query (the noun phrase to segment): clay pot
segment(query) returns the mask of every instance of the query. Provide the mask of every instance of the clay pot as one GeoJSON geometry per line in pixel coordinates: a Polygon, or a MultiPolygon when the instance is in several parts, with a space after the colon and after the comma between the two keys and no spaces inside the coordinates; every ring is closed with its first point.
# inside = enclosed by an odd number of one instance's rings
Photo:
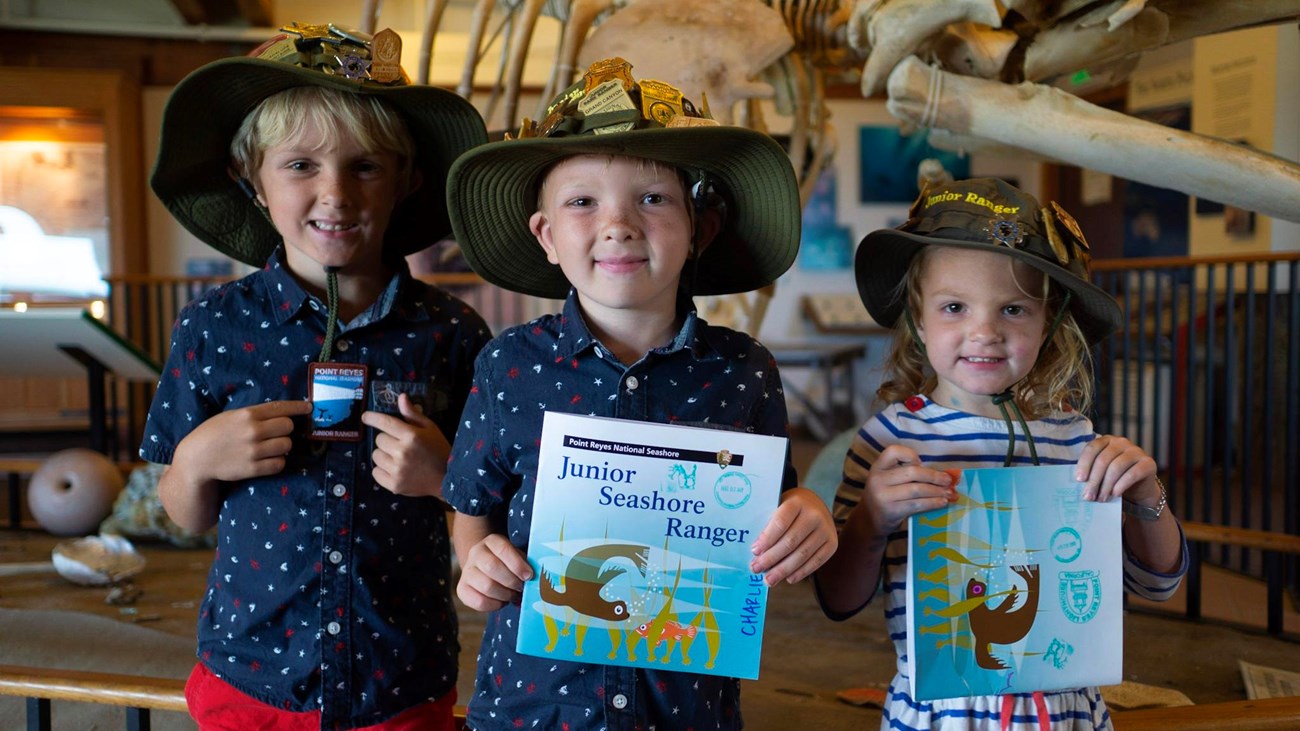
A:
{"type": "Polygon", "coordinates": [[[114,462],[101,453],[89,449],[75,448],[57,452],[45,461],[31,477],[27,493],[29,509],[38,523],[52,534],[62,536],[85,535],[96,531],[99,525],[110,513],[115,499],[124,486],[124,477],[114,462]]]}

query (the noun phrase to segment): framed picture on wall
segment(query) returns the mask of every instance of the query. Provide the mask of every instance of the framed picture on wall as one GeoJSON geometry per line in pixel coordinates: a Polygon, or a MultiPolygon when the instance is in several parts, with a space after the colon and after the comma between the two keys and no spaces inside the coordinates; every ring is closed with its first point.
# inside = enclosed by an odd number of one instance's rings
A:
{"type": "Polygon", "coordinates": [[[921,162],[928,158],[938,159],[954,179],[969,178],[969,159],[952,152],[938,149],[928,143],[925,131],[903,136],[897,126],[862,125],[859,129],[859,202],[864,203],[912,203],[919,194],[917,172],[921,162]]]}
{"type": "Polygon", "coordinates": [[[837,222],[837,179],[835,168],[827,167],[820,174],[814,187],[813,192],[802,213],[802,230],[798,261],[800,269],[811,271],[832,271],[847,270],[851,265],[853,246],[849,229],[837,222]]]}

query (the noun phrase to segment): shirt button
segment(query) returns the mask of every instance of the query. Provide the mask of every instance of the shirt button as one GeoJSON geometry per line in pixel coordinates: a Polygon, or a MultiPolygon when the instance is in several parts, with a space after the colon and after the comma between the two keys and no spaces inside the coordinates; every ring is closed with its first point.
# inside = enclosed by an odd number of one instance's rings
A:
{"type": "Polygon", "coordinates": [[[332,491],[333,495],[337,497],[342,497],[347,493],[347,488],[342,484],[337,484],[333,486],[332,491]]]}
{"type": "Polygon", "coordinates": [[[315,311],[320,311],[320,306],[316,300],[310,300],[309,303],[310,307],[315,311]]]}
{"type": "Polygon", "coordinates": [[[336,346],[340,352],[347,352],[350,347],[350,342],[344,339],[340,339],[335,342],[336,346]]]}
{"type": "Polygon", "coordinates": [[[625,381],[626,388],[629,390],[635,390],[639,385],[638,379],[634,376],[628,376],[625,381]]]}
{"type": "Polygon", "coordinates": [[[610,700],[614,708],[620,710],[626,708],[628,701],[627,697],[623,694],[617,694],[610,700]]]}
{"type": "Polygon", "coordinates": [[[330,562],[336,564],[340,563],[343,559],[343,554],[339,551],[336,550],[329,553],[328,558],[330,562]]]}
{"type": "Polygon", "coordinates": [[[338,635],[341,631],[341,625],[337,622],[330,622],[326,628],[327,632],[332,635],[338,635]]]}

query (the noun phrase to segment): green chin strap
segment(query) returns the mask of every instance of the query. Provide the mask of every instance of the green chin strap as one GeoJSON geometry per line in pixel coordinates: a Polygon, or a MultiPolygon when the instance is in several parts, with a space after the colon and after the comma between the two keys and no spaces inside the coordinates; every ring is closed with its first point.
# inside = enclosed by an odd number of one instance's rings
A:
{"type": "MultiPolygon", "coordinates": [[[[1007,404],[1024,431],[1033,465],[1037,466],[1041,464],[1037,455],[1035,443],[1026,421],[1014,398],[1013,390],[1016,384],[1013,383],[1000,393],[990,395],[994,404],[998,406],[1008,430],[1008,444],[1003,466],[1007,467],[1011,466],[1014,454],[1015,442],[1014,425],[1007,404]]],[[[1072,293],[1066,289],[1065,297],[1052,322],[1041,345],[1037,357],[1041,358],[1043,352],[1054,336],[1068,310],[1072,293]]],[[[910,311],[905,308],[902,314],[906,325],[918,350],[928,358],[924,342],[920,338],[910,311]]]]}

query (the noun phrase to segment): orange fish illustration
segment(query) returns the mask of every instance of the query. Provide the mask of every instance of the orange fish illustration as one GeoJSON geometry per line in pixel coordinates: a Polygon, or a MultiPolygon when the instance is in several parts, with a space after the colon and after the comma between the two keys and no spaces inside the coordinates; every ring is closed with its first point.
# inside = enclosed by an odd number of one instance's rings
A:
{"type": "MultiPolygon", "coordinates": [[[[659,642],[670,641],[680,642],[684,638],[694,638],[697,633],[697,628],[693,625],[686,625],[673,621],[666,621],[659,637],[659,642]]],[[[643,623],[635,629],[636,633],[644,638],[649,638],[650,630],[650,623],[643,623]]]]}

